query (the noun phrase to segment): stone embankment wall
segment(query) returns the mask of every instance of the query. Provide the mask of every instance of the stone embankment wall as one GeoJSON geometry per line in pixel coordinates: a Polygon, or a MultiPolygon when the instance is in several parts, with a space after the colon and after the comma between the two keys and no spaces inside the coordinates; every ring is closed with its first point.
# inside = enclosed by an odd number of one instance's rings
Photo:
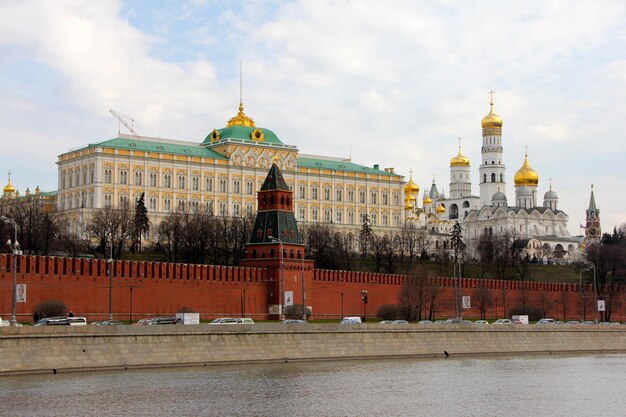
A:
{"type": "Polygon", "coordinates": [[[297,361],[421,357],[443,357],[446,351],[451,357],[469,355],[502,355],[563,353],[626,353],[626,326],[590,326],[586,327],[554,326],[490,326],[454,325],[437,326],[364,324],[352,325],[317,324],[309,325],[285,325],[270,323],[261,323],[252,325],[206,325],[188,326],[178,325],[150,326],[24,327],[0,328],[0,374],[46,373],[70,371],[143,368],[154,367],[297,361]]]}

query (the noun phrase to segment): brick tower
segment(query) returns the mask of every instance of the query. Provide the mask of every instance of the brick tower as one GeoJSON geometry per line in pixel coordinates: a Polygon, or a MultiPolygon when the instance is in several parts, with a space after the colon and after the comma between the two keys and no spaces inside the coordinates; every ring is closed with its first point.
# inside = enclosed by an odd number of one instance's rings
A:
{"type": "Polygon", "coordinates": [[[275,160],[257,196],[257,215],[250,240],[246,247],[246,259],[240,262],[242,266],[264,267],[268,269],[268,275],[276,285],[270,286],[269,315],[283,319],[283,307],[295,304],[306,304],[305,290],[307,281],[312,282],[313,260],[304,260],[304,251],[305,247],[295,219],[293,205],[293,193],[289,189],[275,160]]]}

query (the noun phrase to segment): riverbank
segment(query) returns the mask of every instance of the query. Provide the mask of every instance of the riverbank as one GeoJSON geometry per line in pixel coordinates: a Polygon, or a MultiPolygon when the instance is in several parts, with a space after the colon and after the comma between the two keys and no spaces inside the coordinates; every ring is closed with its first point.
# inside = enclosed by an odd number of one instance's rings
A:
{"type": "Polygon", "coordinates": [[[204,366],[220,364],[263,363],[276,362],[417,357],[535,354],[561,353],[565,354],[588,353],[626,353],[626,326],[501,326],[445,325],[439,326],[362,324],[358,325],[319,324],[285,325],[274,323],[261,323],[252,325],[202,325],[45,327],[0,327],[0,375],[181,366],[204,366]]]}

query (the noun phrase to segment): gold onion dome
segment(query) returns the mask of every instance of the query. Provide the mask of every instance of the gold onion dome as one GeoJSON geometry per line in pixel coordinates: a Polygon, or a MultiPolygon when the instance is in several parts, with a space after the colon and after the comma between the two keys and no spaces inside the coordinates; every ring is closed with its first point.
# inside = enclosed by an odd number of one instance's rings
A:
{"type": "Polygon", "coordinates": [[[414,202],[416,201],[416,197],[413,195],[407,195],[405,198],[405,202],[414,202]]]}
{"type": "Polygon", "coordinates": [[[531,168],[526,153],[524,162],[521,168],[517,172],[514,177],[514,182],[516,186],[537,186],[539,181],[539,177],[536,171],[531,168]]]}
{"type": "Polygon", "coordinates": [[[445,208],[442,203],[439,203],[439,204],[436,209],[436,212],[441,214],[444,213],[445,213],[445,208]]]}
{"type": "Polygon", "coordinates": [[[412,210],[414,207],[414,203],[413,205],[410,201],[406,201],[404,207],[405,210],[412,210]]]}
{"type": "Polygon", "coordinates": [[[459,145],[459,150],[457,156],[453,157],[450,161],[450,165],[453,166],[469,166],[470,164],[470,159],[465,156],[461,154],[461,149],[459,145]]]}
{"type": "Polygon", "coordinates": [[[429,195],[425,193],[423,200],[423,204],[432,204],[432,200],[429,196],[429,195]]]}
{"type": "Polygon", "coordinates": [[[420,187],[412,180],[412,176],[407,183],[404,188],[405,194],[415,194],[419,193],[420,187]]]}
{"type": "Polygon", "coordinates": [[[244,106],[240,100],[239,110],[238,114],[232,118],[227,122],[227,127],[235,126],[236,125],[250,127],[255,127],[255,122],[249,117],[245,115],[244,110],[244,106]]]}
{"type": "Polygon", "coordinates": [[[485,128],[501,128],[503,124],[503,120],[497,115],[493,112],[493,101],[491,101],[490,104],[490,110],[489,114],[484,117],[481,122],[482,127],[485,128]]]}
{"type": "Polygon", "coordinates": [[[10,179],[9,178],[8,184],[3,188],[4,193],[13,193],[15,192],[15,188],[11,183],[10,179]]]}

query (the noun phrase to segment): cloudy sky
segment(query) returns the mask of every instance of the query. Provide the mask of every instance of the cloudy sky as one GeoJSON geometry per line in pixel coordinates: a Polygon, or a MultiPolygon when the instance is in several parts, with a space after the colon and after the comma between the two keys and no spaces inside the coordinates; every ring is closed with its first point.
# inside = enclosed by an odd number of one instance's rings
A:
{"type": "Polygon", "coordinates": [[[360,164],[393,167],[407,178],[410,170],[423,191],[434,179],[448,193],[450,158],[457,154],[458,138],[462,137],[463,153],[472,159],[473,192],[477,195],[481,139],[481,118],[489,112],[489,90],[495,90],[495,112],[504,119],[503,138],[509,203],[514,202],[513,176],[522,164],[526,145],[531,165],[540,175],[539,196],[547,191],[550,179],[560,198],[559,207],[570,216],[570,233],[579,235],[593,184],[605,232],[626,221],[626,3],[622,1],[348,1],[177,1],[16,1],[0,0],[0,171],[3,185],[9,169],[19,191],[39,185],[44,191],[57,189],[56,156],[70,149],[117,136],[119,124],[108,111],[112,108],[133,118],[138,134],[200,142],[214,128],[221,128],[236,113],[239,97],[239,61],[244,61],[244,106],[259,126],[273,130],[285,143],[296,145],[302,153],[346,157],[360,164]]]}

